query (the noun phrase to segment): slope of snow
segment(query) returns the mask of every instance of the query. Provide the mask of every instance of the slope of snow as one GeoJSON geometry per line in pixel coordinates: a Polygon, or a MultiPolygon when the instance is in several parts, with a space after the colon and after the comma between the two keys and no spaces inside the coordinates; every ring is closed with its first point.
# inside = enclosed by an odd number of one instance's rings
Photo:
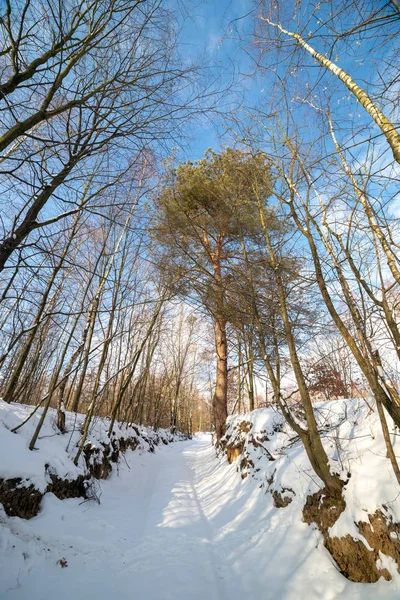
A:
{"type": "MultiPolygon", "coordinates": [[[[235,462],[228,466],[225,456],[216,456],[210,436],[202,435],[191,441],[159,447],[154,455],[147,452],[129,451],[108,480],[101,482],[101,505],[77,499],[59,500],[51,494],[45,495],[40,514],[28,521],[2,516],[0,551],[0,598],[25,600],[69,600],[73,598],[98,600],[144,598],[148,600],[242,600],[246,598],[273,600],[394,600],[400,597],[400,578],[396,575],[391,583],[380,579],[377,584],[356,584],[348,581],[339,573],[329,554],[322,545],[321,534],[301,521],[301,510],[304,500],[298,493],[284,510],[275,508],[262,476],[274,465],[277,480],[299,492],[301,485],[306,492],[313,484],[303,452],[298,444],[291,446],[287,459],[278,455],[284,439],[286,444],[291,434],[281,431],[264,444],[278,456],[274,463],[256,457],[261,448],[254,448],[255,476],[242,479],[235,462]]],[[[252,419],[260,431],[273,425],[277,430],[277,414],[265,410],[246,415],[247,420],[252,419]]],[[[357,434],[357,448],[347,454],[348,460],[359,465],[359,477],[364,476],[362,439],[354,424],[354,442],[357,434]]],[[[372,414],[363,426],[375,433],[373,454],[381,452],[372,414]]],[[[383,468],[379,478],[385,486],[383,494],[388,493],[389,477],[383,468]]],[[[334,417],[340,409],[322,406],[321,410],[334,410],[334,417]]],[[[335,444],[330,453],[334,459],[335,444]]],[[[359,488],[350,488],[354,494],[359,488]]]]}
{"type": "MultiPolygon", "coordinates": [[[[349,529],[355,521],[368,521],[368,514],[372,514],[384,504],[395,522],[400,522],[400,491],[389,461],[386,457],[386,450],[378,415],[361,399],[353,399],[317,403],[315,409],[323,443],[331,464],[331,470],[339,474],[342,479],[347,482],[343,492],[347,507],[331,530],[331,535],[341,536],[350,533],[349,529]]],[[[249,469],[249,474],[270,491],[291,488],[303,503],[308,494],[312,493],[324,486],[313,471],[301,443],[278,411],[271,407],[228,418],[227,435],[232,445],[244,439],[247,455],[254,464],[254,469],[249,469]],[[241,422],[247,422],[251,428],[247,433],[240,430],[241,422]],[[267,450],[275,460],[268,461],[267,450]],[[273,483],[265,483],[273,478],[273,483]],[[256,445],[252,444],[250,440],[255,440],[256,445]]],[[[389,429],[393,432],[392,441],[396,453],[400,461],[400,438],[387,414],[389,429]]]]}
{"type": "MultiPolygon", "coordinates": [[[[25,480],[24,485],[33,484],[35,488],[42,492],[46,489],[49,482],[48,465],[52,473],[63,479],[71,480],[85,473],[86,465],[82,454],[77,467],[73,462],[81,436],[80,431],[85,415],[66,412],[66,434],[61,435],[56,425],[57,417],[55,409],[49,409],[33,452],[29,451],[28,447],[43,410],[38,409],[30,420],[14,434],[11,430],[24,421],[33,412],[33,407],[14,403],[10,405],[0,399],[0,457],[8,457],[0,461],[0,479],[19,477],[25,480]]],[[[113,438],[117,441],[122,438],[136,439],[140,448],[147,450],[160,441],[173,441],[170,431],[161,429],[155,432],[150,428],[139,426],[132,427],[122,426],[116,421],[113,428],[113,438]]],[[[86,442],[93,448],[98,448],[100,455],[104,448],[103,444],[110,444],[110,439],[107,434],[110,423],[110,419],[97,417],[93,419],[86,442]]]]}

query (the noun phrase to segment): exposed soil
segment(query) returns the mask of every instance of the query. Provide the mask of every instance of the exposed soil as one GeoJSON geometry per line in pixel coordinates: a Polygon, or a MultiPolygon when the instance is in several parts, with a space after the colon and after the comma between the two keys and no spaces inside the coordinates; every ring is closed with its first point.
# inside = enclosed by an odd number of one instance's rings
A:
{"type": "Polygon", "coordinates": [[[248,433],[251,431],[252,427],[252,423],[247,421],[242,421],[239,426],[241,431],[244,433],[248,433]]]}
{"type": "Polygon", "coordinates": [[[71,480],[62,479],[53,474],[50,475],[51,481],[46,490],[46,493],[50,492],[60,499],[72,498],[79,497],[86,497],[86,485],[88,478],[82,475],[75,479],[71,480]]]}
{"type": "Polygon", "coordinates": [[[295,493],[291,488],[282,488],[281,493],[277,490],[272,491],[272,495],[274,506],[277,508],[284,508],[289,505],[292,501],[295,493]]]}
{"type": "Polygon", "coordinates": [[[317,492],[308,496],[303,509],[303,517],[305,522],[309,524],[315,522],[322,533],[327,532],[330,527],[332,527],[339,517],[341,513],[345,510],[346,504],[341,494],[331,494],[325,487],[317,492]]]}
{"type": "Polygon", "coordinates": [[[400,573],[400,524],[394,523],[390,516],[385,515],[381,510],[377,510],[373,515],[368,515],[369,522],[357,522],[356,525],[360,533],[364,537],[370,548],[360,540],[348,535],[341,537],[331,537],[328,530],[336,521],[345,508],[345,501],[341,495],[333,496],[323,489],[307,498],[303,511],[304,520],[309,524],[315,522],[324,537],[324,544],[334,559],[339,569],[344,576],[354,582],[374,583],[381,577],[391,581],[391,575],[387,569],[379,566],[380,553],[393,558],[396,562],[400,573]]]}
{"type": "Polygon", "coordinates": [[[33,485],[28,486],[24,486],[22,478],[11,478],[13,479],[0,480],[0,501],[3,505],[5,511],[8,516],[18,516],[22,518],[29,519],[36,515],[39,511],[42,496],[41,492],[35,489],[33,485]]]}

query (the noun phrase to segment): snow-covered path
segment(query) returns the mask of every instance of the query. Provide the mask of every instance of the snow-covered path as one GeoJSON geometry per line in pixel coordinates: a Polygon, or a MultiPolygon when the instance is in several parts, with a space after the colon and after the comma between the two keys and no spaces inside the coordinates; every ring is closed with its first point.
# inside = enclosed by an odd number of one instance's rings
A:
{"type": "Polygon", "coordinates": [[[276,510],[254,481],[242,481],[234,466],[216,458],[208,436],[203,436],[189,442],[182,442],[158,449],[155,455],[128,452],[126,463],[106,481],[101,483],[101,504],[83,503],[77,499],[60,501],[50,493],[45,496],[41,513],[32,520],[8,519],[1,538],[0,598],[35,600],[106,599],[186,600],[305,599],[332,600],[336,598],[391,598],[383,581],[373,586],[349,583],[338,573],[327,552],[318,545],[317,534],[289,511],[276,510]],[[56,562],[64,559],[68,565],[64,569],[56,562]]]}
{"type": "MultiPolygon", "coordinates": [[[[101,483],[101,504],[80,504],[79,500],[60,501],[49,493],[44,499],[42,513],[30,521],[13,520],[13,531],[21,539],[23,561],[15,575],[14,584],[8,585],[7,598],[53,598],[57,589],[57,599],[84,598],[108,598],[116,593],[120,598],[143,597],[150,598],[186,598],[216,600],[226,600],[240,591],[240,580],[235,579],[233,570],[217,550],[215,543],[216,532],[206,513],[209,508],[206,498],[201,497],[199,487],[206,467],[210,465],[210,438],[205,436],[200,440],[176,444],[157,450],[156,455],[131,453],[127,457],[130,463],[122,466],[119,475],[113,474],[110,480],[101,483]],[[65,559],[69,567],[62,568],[56,564],[59,559],[65,559]]],[[[10,572],[4,564],[7,578],[10,584],[10,572]]]]}

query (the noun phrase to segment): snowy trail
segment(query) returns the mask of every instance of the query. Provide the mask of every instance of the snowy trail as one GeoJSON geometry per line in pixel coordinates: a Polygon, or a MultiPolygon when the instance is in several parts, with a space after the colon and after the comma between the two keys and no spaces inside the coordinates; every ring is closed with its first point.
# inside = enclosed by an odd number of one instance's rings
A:
{"type": "Polygon", "coordinates": [[[217,600],[226,600],[240,591],[240,581],[236,580],[232,570],[217,550],[214,541],[216,533],[206,513],[199,487],[205,468],[210,462],[210,438],[205,436],[200,440],[176,444],[157,450],[156,455],[131,453],[127,457],[131,466],[122,465],[119,475],[113,474],[109,481],[102,482],[101,505],[82,504],[76,499],[60,501],[50,494],[43,499],[43,511],[31,521],[12,520],[11,533],[2,537],[2,548],[9,542],[21,546],[23,555],[21,564],[15,569],[13,583],[5,555],[3,566],[9,585],[1,590],[6,598],[53,598],[56,589],[58,599],[83,598],[109,598],[111,594],[127,598],[143,594],[147,598],[185,598],[217,600]],[[60,559],[66,559],[68,567],[49,568],[60,559]]]}
{"type": "Polygon", "coordinates": [[[45,496],[41,513],[32,520],[8,519],[8,528],[3,528],[0,547],[0,598],[33,600],[108,599],[184,600],[305,599],[332,600],[336,598],[389,598],[384,582],[371,586],[349,583],[338,573],[327,552],[319,547],[316,533],[301,521],[274,508],[254,481],[242,481],[234,466],[216,458],[207,435],[188,442],[182,442],[158,449],[155,454],[128,452],[126,463],[106,481],[101,483],[101,504],[83,503],[77,499],[60,501],[50,493],[45,496]],[[56,562],[64,558],[69,566],[63,569],[56,562]]]}

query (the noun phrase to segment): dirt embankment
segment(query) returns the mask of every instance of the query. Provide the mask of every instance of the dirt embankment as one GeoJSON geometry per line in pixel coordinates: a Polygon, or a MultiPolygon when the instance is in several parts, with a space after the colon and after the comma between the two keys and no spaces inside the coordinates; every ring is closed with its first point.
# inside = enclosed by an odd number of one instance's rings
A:
{"type": "Polygon", "coordinates": [[[25,519],[29,519],[37,515],[40,509],[42,497],[47,493],[51,492],[60,499],[79,497],[86,499],[96,499],[92,480],[108,479],[113,469],[113,465],[118,463],[122,455],[129,449],[134,450],[140,445],[142,439],[147,443],[149,452],[154,452],[156,446],[162,444],[169,444],[168,440],[160,436],[156,436],[152,439],[144,439],[143,434],[140,438],[132,437],[116,439],[107,444],[102,444],[95,446],[89,443],[84,447],[83,455],[86,467],[84,475],[80,475],[74,479],[61,479],[52,470],[50,465],[45,465],[48,484],[46,490],[42,492],[35,488],[33,484],[29,485],[21,478],[0,479],[0,501],[3,505],[5,511],[8,516],[17,516],[25,519]]]}
{"type": "MultiPolygon", "coordinates": [[[[368,521],[354,522],[361,539],[354,539],[350,534],[340,537],[330,535],[330,530],[347,506],[342,494],[332,495],[324,488],[306,498],[302,513],[303,520],[310,525],[315,524],[323,536],[324,545],[334,559],[340,572],[348,579],[355,582],[374,583],[381,577],[391,581],[392,576],[383,563],[386,557],[393,559],[400,573],[400,523],[394,522],[386,506],[377,507],[376,512],[367,515],[368,521]]],[[[275,459],[264,445],[269,439],[267,432],[252,432],[253,424],[243,419],[234,426],[221,442],[221,447],[229,463],[237,461],[238,469],[243,479],[261,469],[254,467],[252,448],[261,447],[263,457],[270,462],[275,459]]],[[[272,496],[274,506],[278,509],[288,507],[296,493],[293,489],[281,487],[274,490],[275,469],[268,481],[268,490],[272,496]]]]}
{"type": "Polygon", "coordinates": [[[382,564],[382,555],[390,557],[395,561],[400,573],[400,523],[394,523],[385,506],[377,509],[374,514],[368,514],[368,521],[354,522],[365,543],[360,539],[354,539],[350,534],[341,537],[331,536],[329,530],[335,523],[346,506],[343,496],[332,497],[325,488],[312,495],[308,496],[303,511],[303,520],[309,524],[315,523],[323,536],[325,546],[331,554],[343,575],[352,581],[367,583],[375,583],[381,576],[388,580],[392,580],[391,574],[382,564]]]}

